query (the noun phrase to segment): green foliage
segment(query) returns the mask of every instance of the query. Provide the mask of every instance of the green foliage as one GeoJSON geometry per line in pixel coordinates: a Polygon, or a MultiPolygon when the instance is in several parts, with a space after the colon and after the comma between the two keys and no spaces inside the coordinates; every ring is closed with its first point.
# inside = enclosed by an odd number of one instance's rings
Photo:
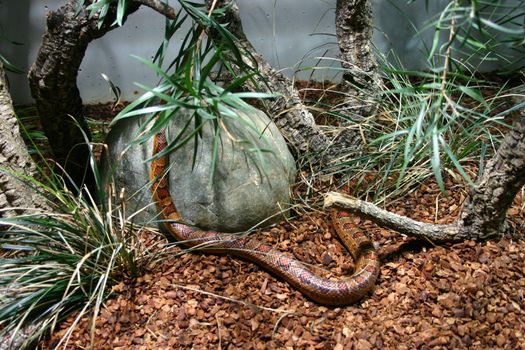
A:
{"type": "Polygon", "coordinates": [[[345,166],[365,164],[367,171],[377,171],[379,175],[373,185],[377,199],[403,192],[432,174],[443,191],[444,189],[443,172],[459,174],[473,187],[476,174],[470,174],[464,165],[473,162],[483,167],[484,158],[498,145],[502,130],[506,128],[505,117],[513,110],[508,105],[507,91],[512,87],[505,79],[495,82],[483,80],[477,71],[482,63],[496,60],[506,68],[519,72],[525,61],[525,1],[450,1],[443,11],[418,30],[417,36],[427,29],[435,31],[432,44],[428,51],[429,69],[422,71],[410,71],[403,68],[400,62],[391,63],[394,53],[389,58],[379,55],[385,86],[378,96],[382,111],[380,122],[364,125],[371,135],[377,135],[368,145],[368,155],[348,162],[345,166]],[[442,34],[448,34],[448,40],[442,44],[442,34]]]}
{"type": "Polygon", "coordinates": [[[393,88],[385,91],[386,101],[401,108],[396,123],[396,131],[376,140],[392,142],[397,138],[401,138],[403,161],[397,185],[401,181],[409,165],[417,161],[422,156],[429,160],[435,177],[442,191],[444,187],[442,175],[443,165],[452,164],[470,185],[475,185],[461,165],[461,161],[472,156],[478,158],[485,153],[488,144],[497,144],[498,135],[494,133],[494,123],[503,124],[503,116],[495,111],[504,107],[502,96],[508,87],[506,82],[497,84],[477,79],[474,75],[483,62],[496,61],[508,69],[520,70],[525,62],[525,1],[452,0],[436,18],[430,20],[427,26],[434,29],[434,38],[428,54],[429,72],[409,72],[385,66],[386,78],[393,88]],[[440,40],[443,30],[449,37],[442,45],[440,40]],[[495,91],[493,96],[483,96],[482,91],[495,91]]]}
{"type": "Polygon", "coordinates": [[[498,125],[505,127],[504,115],[498,112],[505,108],[504,99],[505,86],[499,87],[462,72],[449,72],[447,80],[443,80],[443,72],[417,72],[397,69],[383,61],[385,76],[391,87],[382,92],[382,102],[389,119],[383,128],[383,134],[370,143],[379,149],[390,149],[390,163],[395,166],[385,169],[384,176],[389,178],[396,169],[396,187],[399,188],[406,179],[407,172],[418,172],[425,177],[429,175],[423,171],[430,166],[439,186],[444,190],[442,172],[452,166],[472,186],[475,179],[468,175],[462,164],[466,161],[482,162],[488,146],[497,146],[499,138],[498,125]],[[480,91],[490,92],[491,96],[484,96],[480,91]]]}
{"type": "MultiPolygon", "coordinates": [[[[406,70],[393,52],[388,56],[377,54],[384,84],[382,90],[375,96],[379,106],[379,115],[357,123],[350,121],[349,127],[359,129],[366,140],[360,152],[341,157],[339,162],[323,169],[322,173],[338,173],[348,175],[352,180],[354,194],[371,196],[374,201],[383,201],[389,198],[405,194],[430,176],[434,176],[443,191],[445,186],[444,174],[459,175],[472,186],[482,170],[487,158],[499,144],[502,133],[507,128],[506,119],[515,110],[524,105],[513,106],[509,101],[509,96],[514,94],[510,77],[523,76],[522,68],[525,62],[525,1],[450,1],[444,10],[421,27],[416,29],[418,36],[429,30],[434,32],[433,40],[427,51],[428,68],[423,70],[406,70]],[[503,75],[492,74],[498,81],[484,79],[478,70],[482,63],[496,61],[503,66],[503,75]],[[479,171],[475,173],[467,165],[479,165],[479,171]],[[444,44],[441,39],[448,36],[444,44]]],[[[345,115],[335,112],[328,112],[332,116],[345,119],[345,115]]],[[[367,92],[354,86],[362,94],[367,92]]],[[[396,0],[391,3],[396,8],[396,0]]]]}
{"type": "MultiPolygon", "coordinates": [[[[171,153],[193,140],[196,154],[202,129],[207,125],[212,125],[214,132],[210,182],[214,181],[213,176],[218,157],[221,135],[225,130],[223,119],[228,118],[237,120],[253,131],[255,126],[244,118],[239,118],[238,110],[250,114],[254,108],[243,100],[248,99],[258,99],[274,97],[274,95],[261,93],[242,93],[236,92],[242,85],[258,73],[255,61],[251,56],[236,45],[236,38],[219,22],[228,10],[228,6],[208,10],[206,5],[182,0],[178,0],[181,9],[173,20],[166,19],[164,38],[152,61],[136,57],[140,61],[151,69],[162,79],[157,86],[151,87],[136,83],[145,93],[120,112],[113,122],[132,117],[143,117],[142,129],[136,143],[144,142],[169,125],[170,119],[178,117],[180,109],[192,110],[190,118],[185,121],[185,125],[163,151],[155,156],[159,157],[171,153]],[[188,28],[176,56],[167,63],[167,49],[174,34],[182,28],[188,28]],[[222,86],[213,82],[213,77],[220,76],[224,71],[236,78],[231,82],[222,86]]],[[[100,26],[105,20],[111,6],[116,4],[116,17],[112,25],[122,25],[127,4],[126,0],[94,0],[87,8],[91,16],[98,15],[100,26]]],[[[265,151],[245,140],[237,140],[244,145],[246,151],[258,155],[265,151]]]]}
{"type": "Polygon", "coordinates": [[[0,53],[0,61],[3,65],[4,68],[8,71],[19,74],[23,74],[26,72],[20,69],[9,61],[5,56],[0,53]]]}
{"type": "Polygon", "coordinates": [[[111,6],[115,3],[117,4],[116,15],[115,21],[109,25],[113,26],[115,25],[122,26],[126,15],[126,10],[129,4],[130,0],[97,0],[91,1],[90,5],[85,7],[85,0],[80,0],[78,6],[78,12],[84,7],[90,12],[90,17],[96,16],[97,14],[99,18],[98,25],[100,28],[106,20],[106,15],[110,12],[111,6]]]}
{"type": "Polygon", "coordinates": [[[451,0],[444,10],[427,24],[427,28],[432,28],[434,32],[434,39],[428,55],[429,62],[435,62],[436,56],[442,56],[447,55],[446,51],[452,46],[453,54],[458,60],[450,61],[454,69],[462,69],[465,65],[475,70],[481,62],[495,61],[507,69],[516,71],[525,67],[525,0],[451,0]],[[440,44],[440,36],[441,32],[451,33],[450,39],[444,44],[440,44]]]}

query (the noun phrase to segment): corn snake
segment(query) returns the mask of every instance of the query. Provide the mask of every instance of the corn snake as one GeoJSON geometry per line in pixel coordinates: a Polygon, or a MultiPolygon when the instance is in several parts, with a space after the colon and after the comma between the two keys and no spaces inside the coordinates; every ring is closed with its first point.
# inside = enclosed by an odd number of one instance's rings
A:
{"type": "MultiPolygon", "coordinates": [[[[316,274],[304,264],[274,249],[269,245],[239,235],[200,230],[183,223],[170,194],[168,178],[164,174],[169,161],[167,156],[162,156],[152,160],[150,176],[152,194],[161,218],[168,232],[187,247],[194,247],[199,246],[205,253],[225,253],[236,256],[255,263],[285,280],[306,296],[321,304],[332,305],[344,305],[356,302],[362,298],[374,287],[379,271],[379,259],[371,241],[365,233],[351,231],[349,214],[341,210],[336,210],[331,213],[331,219],[337,233],[342,242],[351,254],[355,262],[355,273],[350,276],[333,279],[325,278],[316,274]]],[[[157,154],[166,148],[167,142],[164,129],[155,135],[153,146],[153,155],[157,154]]]]}

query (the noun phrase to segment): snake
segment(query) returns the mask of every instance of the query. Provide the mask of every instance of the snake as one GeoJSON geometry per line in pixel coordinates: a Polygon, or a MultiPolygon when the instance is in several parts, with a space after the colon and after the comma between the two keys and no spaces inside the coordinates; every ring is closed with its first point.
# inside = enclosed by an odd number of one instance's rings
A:
{"type": "Polygon", "coordinates": [[[186,248],[197,248],[205,253],[232,255],[254,263],[271,273],[283,279],[307,297],[320,304],[337,306],[351,304],[360,300],[374,288],[380,267],[378,255],[366,233],[358,230],[353,230],[350,214],[346,211],[338,209],[332,210],[330,215],[332,223],[339,238],[354,260],[355,267],[352,275],[333,278],[327,278],[315,273],[311,268],[304,263],[290,257],[267,244],[250,238],[245,235],[218,232],[211,230],[201,230],[184,222],[175,205],[170,193],[168,177],[166,175],[166,168],[169,163],[169,155],[157,155],[167,147],[167,141],[165,131],[161,130],[154,135],[152,159],[150,167],[150,189],[159,214],[159,220],[170,234],[186,248]]]}

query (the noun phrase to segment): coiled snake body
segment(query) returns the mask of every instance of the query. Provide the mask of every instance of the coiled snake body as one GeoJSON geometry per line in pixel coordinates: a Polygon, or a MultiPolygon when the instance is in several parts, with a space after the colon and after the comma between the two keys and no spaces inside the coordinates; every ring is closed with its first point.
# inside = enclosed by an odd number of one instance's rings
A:
{"type": "MultiPolygon", "coordinates": [[[[217,253],[225,253],[237,256],[256,263],[265,269],[281,277],[307,296],[321,304],[334,305],[350,304],[360,299],[373,288],[378,275],[379,267],[378,257],[369,238],[363,232],[351,232],[348,214],[344,211],[333,211],[331,215],[333,224],[341,240],[353,257],[355,262],[355,271],[353,275],[332,280],[315,274],[302,263],[289,257],[266,244],[233,234],[220,233],[212,231],[203,231],[180,222],[181,218],[177,212],[169,191],[168,178],[164,175],[168,159],[165,155],[152,161],[151,168],[152,193],[161,217],[167,229],[173,236],[187,247],[200,246],[204,252],[217,253]]],[[[167,145],[165,131],[161,131],[154,137],[153,155],[161,152],[167,145]]]]}

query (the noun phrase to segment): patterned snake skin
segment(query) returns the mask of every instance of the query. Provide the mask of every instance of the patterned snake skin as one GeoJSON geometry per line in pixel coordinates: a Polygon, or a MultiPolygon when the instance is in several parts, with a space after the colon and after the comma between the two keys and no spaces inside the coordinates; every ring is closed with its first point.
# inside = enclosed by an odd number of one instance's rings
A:
{"type": "MultiPolygon", "coordinates": [[[[237,256],[253,262],[280,277],[288,282],[308,297],[321,304],[332,305],[343,305],[353,303],[360,299],[373,288],[379,272],[379,262],[377,254],[373,247],[372,243],[364,233],[350,231],[350,224],[348,214],[344,211],[333,211],[332,216],[332,221],[341,240],[353,257],[355,262],[355,273],[348,277],[343,277],[333,280],[316,275],[302,263],[289,257],[266,244],[241,236],[210,231],[202,231],[180,222],[181,218],[177,212],[169,191],[167,178],[164,173],[169,159],[165,156],[156,159],[152,162],[150,175],[152,182],[151,190],[158,209],[167,229],[177,240],[182,241],[186,247],[192,247],[199,246],[205,252],[214,253],[225,253],[237,256]]],[[[154,138],[153,154],[157,154],[167,146],[165,134],[162,130],[154,138]]]]}

